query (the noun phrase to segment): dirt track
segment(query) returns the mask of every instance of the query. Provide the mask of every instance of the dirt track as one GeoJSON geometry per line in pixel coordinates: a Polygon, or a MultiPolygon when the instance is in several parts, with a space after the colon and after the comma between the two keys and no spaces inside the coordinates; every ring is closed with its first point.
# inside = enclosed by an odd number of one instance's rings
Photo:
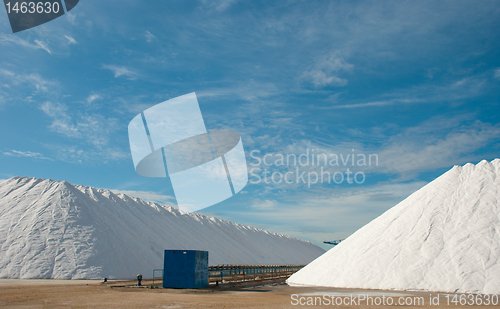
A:
{"type": "MultiPolygon", "coordinates": [[[[35,285],[23,285],[27,283],[12,280],[11,285],[6,285],[4,279],[0,288],[0,308],[135,308],[274,308],[295,308],[299,307],[318,308],[388,308],[392,307],[419,308],[431,307],[438,308],[460,308],[464,306],[446,305],[446,297],[441,295],[439,306],[430,306],[429,301],[430,292],[422,292],[369,291],[326,288],[302,287],[290,287],[282,284],[265,286],[236,286],[226,285],[196,290],[156,289],[133,287],[110,287],[131,284],[133,282],[111,282],[107,284],[81,281],[68,284],[61,282],[54,283],[49,281],[35,285]],[[363,302],[347,306],[343,305],[325,305],[325,299],[321,299],[323,306],[319,306],[319,298],[331,299],[331,297],[341,297],[348,301],[347,295],[364,295],[381,300],[382,296],[391,297],[395,300],[401,297],[406,298],[422,297],[425,301],[424,305],[410,306],[401,306],[367,305],[363,302]],[[317,306],[300,306],[300,300],[304,305],[309,301],[315,301],[317,306]]],[[[500,306],[483,306],[480,308],[500,308],[500,306]]],[[[478,308],[478,306],[465,306],[468,308],[478,308]]]]}

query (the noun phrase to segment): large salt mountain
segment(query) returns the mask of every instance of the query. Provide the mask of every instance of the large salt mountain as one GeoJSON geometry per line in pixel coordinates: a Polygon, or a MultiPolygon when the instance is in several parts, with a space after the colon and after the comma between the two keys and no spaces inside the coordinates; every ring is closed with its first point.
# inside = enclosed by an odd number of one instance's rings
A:
{"type": "Polygon", "coordinates": [[[109,191],[52,180],[15,177],[0,183],[0,278],[65,278],[69,279],[92,278],[132,278],[139,273],[151,278],[153,269],[163,267],[163,249],[196,249],[209,251],[209,263],[213,265],[225,263],[244,264],[305,264],[325,252],[313,243],[282,235],[193,213],[183,214],[176,209],[109,191]]]}
{"type": "Polygon", "coordinates": [[[288,279],[289,284],[371,289],[426,290],[430,291],[461,292],[500,293],[500,159],[491,162],[483,161],[476,165],[456,166],[378,217],[288,279]]]}

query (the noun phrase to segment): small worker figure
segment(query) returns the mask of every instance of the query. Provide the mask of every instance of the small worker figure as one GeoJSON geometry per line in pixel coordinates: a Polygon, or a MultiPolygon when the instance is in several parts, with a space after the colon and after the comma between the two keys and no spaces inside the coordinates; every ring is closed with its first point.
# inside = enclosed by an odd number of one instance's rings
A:
{"type": "Polygon", "coordinates": [[[141,286],[142,276],[141,274],[138,274],[137,277],[138,282],[138,286],[141,286]]]}

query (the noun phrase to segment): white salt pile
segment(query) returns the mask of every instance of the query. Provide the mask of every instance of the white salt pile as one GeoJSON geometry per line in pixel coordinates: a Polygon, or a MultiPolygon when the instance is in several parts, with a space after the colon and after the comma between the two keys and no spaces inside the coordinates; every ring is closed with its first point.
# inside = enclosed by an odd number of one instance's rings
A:
{"type": "Polygon", "coordinates": [[[332,249],[289,278],[287,282],[291,285],[307,285],[354,288],[375,289],[421,290],[455,292],[477,292],[489,294],[500,294],[500,159],[491,162],[483,161],[476,165],[456,166],[374,220],[332,249]]]}
{"type": "Polygon", "coordinates": [[[140,272],[147,278],[152,276],[153,268],[163,268],[163,249],[192,249],[209,251],[209,261],[210,265],[225,264],[307,264],[325,251],[310,242],[194,213],[184,214],[173,208],[104,190],[51,180],[15,177],[0,183],[0,278],[58,278],[63,279],[100,278],[133,278],[140,272]]]}

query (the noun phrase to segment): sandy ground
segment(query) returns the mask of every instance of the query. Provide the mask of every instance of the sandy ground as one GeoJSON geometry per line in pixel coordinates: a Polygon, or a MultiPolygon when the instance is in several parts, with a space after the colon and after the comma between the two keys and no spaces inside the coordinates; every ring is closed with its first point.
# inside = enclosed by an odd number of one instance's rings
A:
{"type": "Polygon", "coordinates": [[[102,282],[102,280],[67,280],[45,279],[0,279],[0,287],[19,286],[27,286],[50,285],[77,285],[96,284],[102,282]]]}
{"type": "Polygon", "coordinates": [[[430,305],[430,297],[437,297],[437,293],[361,290],[356,290],[310,287],[291,287],[278,282],[273,285],[269,282],[251,283],[258,286],[238,285],[222,285],[196,290],[164,289],[155,289],[126,286],[134,282],[109,282],[105,284],[90,280],[23,280],[1,279],[0,284],[0,308],[142,308],[274,308],[295,308],[299,307],[332,308],[387,308],[394,307],[417,308],[460,308],[464,307],[473,308],[500,308],[500,305],[494,306],[484,306],[456,305],[451,302],[453,297],[458,294],[448,295],[449,305],[445,294],[441,294],[437,305],[437,298],[433,298],[435,305],[430,305]],[[394,303],[400,300],[416,302],[418,298],[425,302],[415,305],[397,305],[387,306],[390,297],[394,303]],[[333,300],[345,302],[340,305],[327,304],[333,300]],[[359,300],[364,297],[371,298],[374,304],[365,303],[370,300],[359,300]],[[377,301],[385,301],[386,305],[376,305],[377,301]],[[349,303],[354,298],[355,304],[349,303]]]}

